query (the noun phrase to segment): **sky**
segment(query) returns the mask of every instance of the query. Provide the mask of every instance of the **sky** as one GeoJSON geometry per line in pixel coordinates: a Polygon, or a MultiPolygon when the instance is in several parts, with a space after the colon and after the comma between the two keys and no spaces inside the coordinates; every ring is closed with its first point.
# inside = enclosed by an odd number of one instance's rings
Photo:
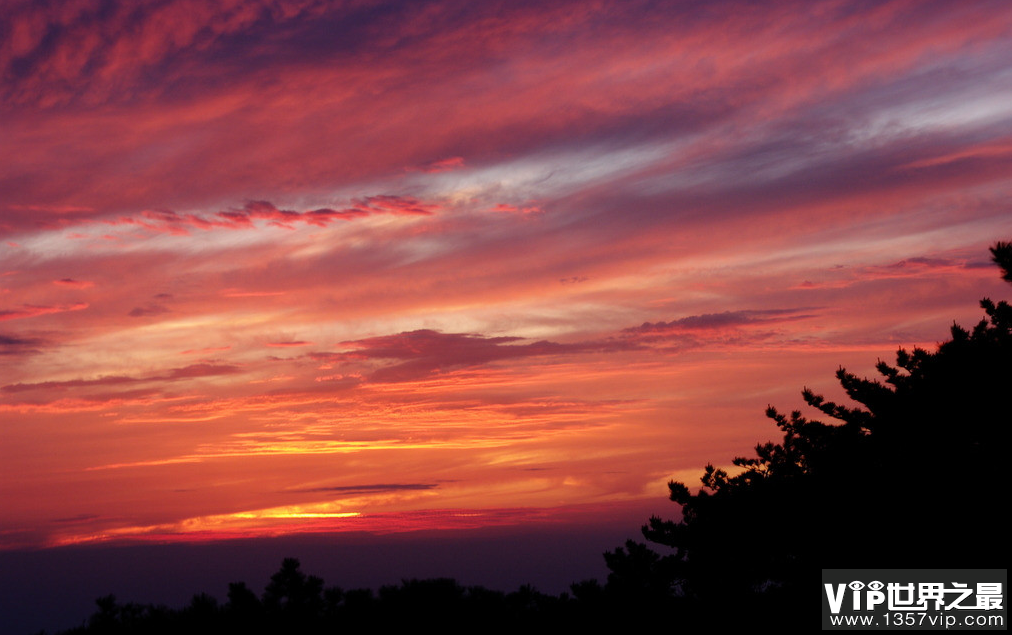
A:
{"type": "Polygon", "coordinates": [[[671,478],[696,486],[706,463],[722,466],[779,434],[763,410],[799,408],[803,386],[841,399],[833,374],[839,366],[868,377],[900,347],[934,347],[955,321],[969,326],[981,319],[980,297],[1008,298],[986,247],[1012,237],[1012,9],[1006,1],[934,2],[326,2],[311,0],[0,1],[0,551],[96,544],[186,543],[287,536],[606,524],[640,506],[678,510],[664,501],[671,478]]]}

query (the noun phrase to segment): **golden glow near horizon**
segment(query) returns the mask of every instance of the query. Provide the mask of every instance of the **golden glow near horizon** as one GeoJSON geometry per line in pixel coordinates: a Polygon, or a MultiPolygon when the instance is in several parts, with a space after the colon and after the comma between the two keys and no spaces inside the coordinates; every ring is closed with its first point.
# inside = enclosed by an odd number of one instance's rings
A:
{"type": "Polygon", "coordinates": [[[724,465],[776,433],[762,413],[768,404],[793,409],[804,385],[840,400],[833,372],[841,365],[867,376],[899,347],[930,346],[946,338],[953,320],[972,326],[979,318],[978,298],[1008,296],[987,258],[987,245],[1012,238],[1009,70],[1012,8],[957,2],[927,11],[915,2],[889,1],[856,15],[843,4],[812,13],[800,2],[766,3],[716,15],[693,2],[646,10],[634,3],[452,8],[437,0],[382,17],[339,5],[263,0],[191,11],[182,0],[107,8],[85,0],[73,8],[14,3],[0,21],[0,85],[4,171],[0,183],[0,549],[121,540],[214,540],[307,532],[402,531],[580,519],[603,523],[620,506],[665,498],[668,478],[694,483],[706,462],[724,465]],[[319,30],[338,26],[353,36],[321,43],[319,30]]]}

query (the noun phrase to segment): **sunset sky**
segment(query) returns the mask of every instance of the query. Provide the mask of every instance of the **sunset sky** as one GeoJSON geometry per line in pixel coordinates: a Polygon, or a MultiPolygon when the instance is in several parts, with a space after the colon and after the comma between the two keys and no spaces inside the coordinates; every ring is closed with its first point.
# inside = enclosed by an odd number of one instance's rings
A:
{"type": "Polygon", "coordinates": [[[935,346],[955,321],[969,326],[981,318],[980,297],[1008,298],[986,247],[1012,236],[1012,7],[1006,2],[539,2],[244,0],[0,2],[0,550],[130,541],[183,541],[353,531],[373,532],[608,521],[621,509],[663,501],[670,478],[695,486],[706,463],[722,464],[779,434],[762,411],[800,407],[803,386],[840,398],[833,374],[840,365],[865,376],[900,347],[935,346]]]}

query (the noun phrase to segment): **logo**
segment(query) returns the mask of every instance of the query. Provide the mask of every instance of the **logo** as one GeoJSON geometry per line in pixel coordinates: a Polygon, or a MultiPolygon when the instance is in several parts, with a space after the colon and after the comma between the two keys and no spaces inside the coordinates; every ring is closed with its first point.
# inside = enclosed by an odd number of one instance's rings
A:
{"type": "Polygon", "coordinates": [[[1007,581],[1007,569],[989,569],[985,570],[823,570],[823,630],[844,629],[910,627],[920,630],[961,628],[1005,629],[1007,581]]]}

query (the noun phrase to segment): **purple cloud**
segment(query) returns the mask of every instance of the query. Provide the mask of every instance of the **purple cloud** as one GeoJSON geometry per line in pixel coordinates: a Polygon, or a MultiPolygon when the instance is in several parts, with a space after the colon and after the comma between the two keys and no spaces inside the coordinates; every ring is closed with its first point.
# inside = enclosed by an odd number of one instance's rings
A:
{"type": "Polygon", "coordinates": [[[393,382],[406,381],[463,368],[475,367],[506,359],[580,353],[596,350],[614,350],[620,348],[628,348],[628,344],[618,341],[584,342],[565,344],[541,340],[527,344],[516,344],[524,338],[506,336],[492,337],[461,333],[444,333],[432,330],[417,330],[393,335],[369,338],[341,343],[352,348],[337,354],[341,360],[397,360],[401,362],[381,368],[370,375],[369,380],[380,382],[393,382]]]}
{"type": "Polygon", "coordinates": [[[644,322],[641,326],[624,329],[624,333],[643,334],[656,334],[678,332],[727,329],[799,320],[814,317],[811,308],[793,308],[790,309],[742,310],[689,316],[666,322],[644,322]]]}

